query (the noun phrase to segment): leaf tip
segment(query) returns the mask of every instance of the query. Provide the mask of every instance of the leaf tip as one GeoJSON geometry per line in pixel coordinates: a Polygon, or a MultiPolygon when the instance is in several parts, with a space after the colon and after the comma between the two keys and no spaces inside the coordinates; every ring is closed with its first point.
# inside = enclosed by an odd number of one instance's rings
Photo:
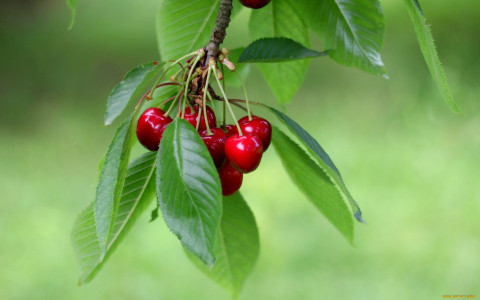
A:
{"type": "Polygon", "coordinates": [[[360,208],[357,208],[356,212],[355,212],[354,216],[356,220],[363,224],[367,224],[365,220],[363,219],[362,214],[360,208]]]}
{"type": "Polygon", "coordinates": [[[73,27],[75,22],[76,15],[76,11],[77,1],[75,0],[67,0],[67,4],[69,7],[71,11],[72,16],[71,19],[70,23],[68,27],[68,30],[72,30],[73,27]]]}
{"type": "Polygon", "coordinates": [[[108,126],[112,124],[112,120],[106,118],[104,121],[104,126],[108,126]]]}
{"type": "Polygon", "coordinates": [[[453,99],[451,99],[448,101],[448,105],[451,110],[456,114],[460,116],[464,116],[464,112],[462,110],[459,105],[454,102],[453,99]]]}

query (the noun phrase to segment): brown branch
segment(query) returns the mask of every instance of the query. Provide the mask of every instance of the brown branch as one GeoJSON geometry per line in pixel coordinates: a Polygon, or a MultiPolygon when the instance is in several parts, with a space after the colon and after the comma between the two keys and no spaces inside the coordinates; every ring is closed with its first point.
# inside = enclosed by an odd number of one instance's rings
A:
{"type": "Polygon", "coordinates": [[[212,32],[209,45],[207,47],[207,55],[206,64],[209,60],[212,57],[216,58],[220,51],[219,45],[222,44],[224,39],[226,35],[226,28],[229,26],[231,13],[233,7],[232,0],[221,0],[219,7],[219,12],[216,19],[216,26],[212,32]]]}

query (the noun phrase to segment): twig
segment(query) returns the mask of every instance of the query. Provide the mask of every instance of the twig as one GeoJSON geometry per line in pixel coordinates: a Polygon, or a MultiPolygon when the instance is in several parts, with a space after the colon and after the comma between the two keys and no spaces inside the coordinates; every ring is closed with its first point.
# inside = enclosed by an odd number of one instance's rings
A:
{"type": "Polygon", "coordinates": [[[219,12],[216,19],[216,26],[212,32],[209,45],[207,47],[207,58],[205,61],[207,65],[209,60],[212,57],[217,58],[220,51],[219,49],[219,45],[222,44],[224,39],[226,35],[226,29],[229,25],[230,22],[231,12],[233,8],[232,0],[221,0],[219,7],[219,12]]]}

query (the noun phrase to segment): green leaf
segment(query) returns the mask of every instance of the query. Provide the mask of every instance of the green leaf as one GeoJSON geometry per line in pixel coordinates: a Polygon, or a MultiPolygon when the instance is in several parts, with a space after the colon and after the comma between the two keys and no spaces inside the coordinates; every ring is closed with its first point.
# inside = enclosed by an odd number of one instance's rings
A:
{"type": "MultiPolygon", "coordinates": [[[[156,20],[157,38],[161,57],[164,61],[177,59],[182,56],[201,48],[207,46],[211,33],[215,26],[215,20],[218,12],[220,0],[163,0],[160,5],[156,20]]],[[[236,1],[233,2],[232,18],[239,12],[242,6],[236,1]]]]}
{"type": "Polygon", "coordinates": [[[325,48],[329,49],[333,49],[330,53],[330,57],[341,64],[358,68],[370,73],[382,75],[386,78],[384,66],[380,53],[383,43],[385,28],[383,13],[379,0],[318,0],[316,1],[298,1],[299,6],[306,21],[311,29],[322,39],[325,48]]]}
{"type": "Polygon", "coordinates": [[[72,15],[71,21],[68,29],[70,30],[72,29],[75,22],[76,12],[77,4],[77,0],[67,0],[67,4],[69,7],[71,11],[72,15]]]}
{"type": "MultiPolygon", "coordinates": [[[[229,49],[230,53],[228,57],[229,60],[236,65],[236,70],[243,79],[247,78],[249,74],[251,69],[249,64],[242,64],[238,61],[241,54],[245,49],[245,47],[235,48],[237,49],[230,50],[229,49]]],[[[224,78],[226,85],[238,88],[242,87],[241,86],[241,82],[236,74],[228,69],[229,68],[224,67],[224,73],[223,71],[224,78]]]]}
{"type": "MultiPolygon", "coordinates": [[[[249,29],[251,38],[255,40],[266,37],[283,37],[292,39],[309,48],[309,34],[308,29],[303,22],[303,18],[294,0],[276,0],[271,2],[268,6],[258,10],[253,10],[250,18],[249,29]]],[[[281,63],[265,64],[259,64],[258,66],[278,101],[283,104],[290,101],[303,83],[309,62],[309,59],[300,60],[281,63]]]]}
{"type": "Polygon", "coordinates": [[[186,121],[182,119],[175,119],[164,131],[158,152],[156,184],[159,204],[166,222],[171,231],[179,238],[184,247],[196,255],[210,267],[215,263],[214,251],[214,244],[222,212],[222,198],[220,182],[216,168],[206,146],[194,128],[186,121]]]}
{"type": "Polygon", "coordinates": [[[157,206],[156,208],[151,211],[151,217],[150,222],[151,222],[155,221],[158,217],[159,213],[159,207],[157,206]]]}
{"type": "Polygon", "coordinates": [[[191,261],[205,274],[228,290],[234,299],[238,295],[246,279],[252,271],[259,254],[259,237],[254,215],[239,192],[223,199],[223,214],[219,228],[215,244],[214,251],[216,259],[215,265],[211,269],[206,266],[196,257],[187,251],[186,252],[191,261]]]}
{"type": "Polygon", "coordinates": [[[133,114],[123,122],[119,127],[115,135],[108,148],[102,168],[99,181],[97,188],[95,200],[95,219],[98,239],[102,256],[107,252],[107,243],[110,237],[110,233],[114,227],[116,215],[119,207],[119,203],[123,188],[128,165],[132,142],[132,137],[134,129],[134,114],[133,114]]]}
{"type": "Polygon", "coordinates": [[[146,92],[147,86],[152,79],[162,70],[163,63],[150,62],[150,63],[143,64],[136,67],[131,70],[125,75],[124,79],[113,88],[107,100],[107,107],[104,119],[105,125],[110,125],[124,110],[131,101],[136,98],[140,99],[142,93],[146,92]]]}
{"type": "Polygon", "coordinates": [[[306,149],[311,156],[328,176],[338,189],[343,196],[349,203],[354,213],[355,218],[360,222],[365,223],[362,217],[362,213],[358,204],[353,198],[349,192],[337,168],[329,156],[314,138],[296,122],[283,113],[272,107],[265,106],[288,128],[290,132],[294,134],[298,140],[306,149]]]}
{"type": "Polygon", "coordinates": [[[156,158],[156,153],[152,152],[140,156],[130,163],[127,173],[118,212],[115,219],[111,237],[108,243],[105,257],[102,260],[102,255],[97,237],[94,212],[94,202],[91,203],[79,216],[75,222],[72,232],[72,242],[80,268],[80,274],[79,283],[83,284],[91,281],[104,264],[139,217],[148,207],[155,195],[155,184],[154,173],[156,158]]]}
{"type": "Polygon", "coordinates": [[[461,109],[455,102],[451,94],[449,86],[444,71],[437,54],[434,41],[429,26],[425,24],[425,20],[419,2],[415,0],[404,0],[406,6],[408,10],[413,23],[419,44],[423,55],[432,76],[436,84],[443,96],[447,104],[454,113],[463,114],[461,109]]]}
{"type": "Polygon", "coordinates": [[[282,62],[308,58],[313,58],[328,55],[329,51],[320,52],[315,50],[309,49],[294,40],[286,38],[265,38],[254,41],[242,53],[239,59],[239,63],[269,63],[282,62]]]}
{"type": "Polygon", "coordinates": [[[294,182],[307,197],[323,214],[347,239],[353,245],[354,231],[354,226],[351,211],[347,206],[334,182],[327,176],[326,172],[315,163],[305,151],[286,135],[277,128],[273,127],[272,142],[287,172],[294,182]]]}

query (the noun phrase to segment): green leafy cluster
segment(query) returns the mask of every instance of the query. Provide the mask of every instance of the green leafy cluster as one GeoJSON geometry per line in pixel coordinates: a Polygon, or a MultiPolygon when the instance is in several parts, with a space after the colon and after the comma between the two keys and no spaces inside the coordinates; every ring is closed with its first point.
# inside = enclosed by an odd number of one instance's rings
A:
{"type": "MultiPolygon", "coordinates": [[[[177,119],[167,126],[158,151],[131,159],[130,154],[135,141],[134,136],[138,107],[119,126],[100,165],[100,174],[95,199],[77,218],[72,233],[73,244],[80,266],[80,283],[90,282],[135,222],[156,196],[161,214],[168,227],[178,238],[192,262],[203,272],[226,288],[235,298],[252,270],[259,253],[259,237],[254,215],[239,192],[227,198],[222,196],[218,174],[207,148],[195,130],[184,119],[177,119]]],[[[249,28],[253,42],[247,47],[231,51],[230,60],[239,63],[241,73],[248,72],[248,63],[257,63],[267,82],[280,103],[289,102],[303,82],[310,59],[327,55],[339,63],[361,69],[370,73],[386,76],[380,54],[384,31],[383,13],[377,0],[332,0],[310,1],[275,0],[263,9],[252,11],[249,28]],[[319,36],[327,50],[321,51],[309,49],[310,30],[319,36]]],[[[354,240],[354,219],[364,223],[359,206],[350,194],[337,168],[318,142],[295,121],[274,108],[259,104],[263,109],[276,117],[278,126],[273,127],[272,144],[292,180],[312,203],[351,244],[354,240]]],[[[157,30],[160,54],[164,61],[179,57],[205,45],[214,26],[220,0],[162,0],[157,20],[157,30]]],[[[119,84],[115,86],[108,98],[104,124],[112,124],[145,89],[163,69],[164,63],[151,62],[132,69],[119,84]]],[[[460,111],[451,98],[444,74],[435,51],[433,42],[417,1],[405,0],[412,17],[419,40],[431,71],[453,110],[460,111]]],[[[155,92],[149,106],[154,106],[168,95],[175,95],[178,87],[172,86],[155,92]]],[[[234,0],[233,18],[242,7],[234,0]]],[[[226,73],[225,81],[233,85],[238,83],[226,73]]],[[[69,1],[70,6],[75,14],[76,1],[69,1]]]]}
{"type": "MultiPolygon", "coordinates": [[[[165,130],[158,152],[144,154],[134,159],[130,159],[137,110],[120,124],[100,165],[100,174],[95,201],[84,210],[75,222],[72,234],[73,244],[80,266],[80,283],[86,283],[92,279],[137,219],[147,208],[156,194],[163,218],[172,232],[178,237],[189,257],[199,269],[228,289],[233,296],[237,295],[245,280],[251,271],[258,256],[259,246],[258,232],[253,214],[239,193],[229,197],[222,197],[218,174],[207,148],[193,127],[183,119],[175,119],[165,130]]],[[[354,230],[353,217],[362,222],[360,210],[348,192],[338,170],[320,145],[300,125],[278,110],[262,105],[264,109],[277,118],[279,125],[285,128],[288,134],[274,126],[273,145],[293,180],[307,197],[348,240],[353,244],[354,230]]],[[[134,99],[140,87],[146,86],[161,69],[162,64],[150,63],[133,68],[113,90],[107,102],[106,120],[115,120],[134,99]]],[[[156,105],[155,98],[163,98],[176,90],[167,90],[156,95],[148,106],[156,105]]]]}

